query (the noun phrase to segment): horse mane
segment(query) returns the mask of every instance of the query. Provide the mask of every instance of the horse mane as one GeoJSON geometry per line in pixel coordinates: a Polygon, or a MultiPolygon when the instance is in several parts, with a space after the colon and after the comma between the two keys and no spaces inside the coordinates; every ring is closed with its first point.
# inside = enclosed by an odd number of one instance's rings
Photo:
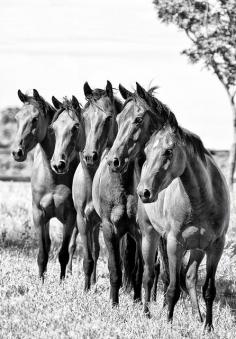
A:
{"type": "Polygon", "coordinates": [[[40,100],[36,100],[33,96],[29,95],[27,95],[27,99],[26,102],[34,105],[38,105],[41,110],[44,111],[45,115],[47,115],[51,118],[49,119],[52,120],[56,111],[54,107],[49,103],[41,96],[40,95],[40,100]]]}
{"type": "MultiPolygon", "coordinates": [[[[80,117],[77,111],[78,110],[75,110],[72,104],[72,100],[68,99],[67,97],[63,97],[63,100],[62,105],[56,112],[53,117],[51,124],[53,124],[58,118],[61,113],[65,110],[69,112],[69,111],[73,111],[80,120],[80,117]]],[[[70,118],[74,120],[72,116],[69,114],[70,118]]],[[[80,105],[81,107],[81,104],[80,105]]]]}
{"type": "MultiPolygon", "coordinates": [[[[87,101],[84,107],[84,110],[88,108],[91,103],[95,102],[101,98],[103,96],[107,96],[106,90],[97,88],[93,90],[91,95],[87,96],[87,101]]],[[[114,105],[117,113],[120,113],[122,109],[123,105],[123,104],[120,99],[116,96],[113,96],[114,100],[114,105]]]]}
{"type": "MultiPolygon", "coordinates": [[[[158,99],[154,95],[154,93],[159,86],[154,86],[148,90],[146,96],[145,100],[152,110],[152,115],[157,124],[155,127],[153,124],[154,131],[158,132],[168,124],[172,129],[174,133],[178,133],[182,142],[184,142],[192,154],[198,154],[202,161],[206,164],[206,154],[209,155],[210,153],[206,149],[201,141],[200,137],[186,129],[179,126],[178,122],[174,113],[170,110],[168,106],[164,104],[158,99]]],[[[140,98],[136,90],[131,96],[126,99],[123,105],[123,109],[130,101],[134,100],[136,102],[140,98]]]]}
{"type": "Polygon", "coordinates": [[[114,97],[114,104],[117,114],[121,112],[123,107],[123,103],[120,99],[115,96],[114,97]]]}
{"type": "Polygon", "coordinates": [[[205,148],[202,141],[199,136],[188,130],[184,128],[183,128],[179,125],[175,115],[169,108],[169,107],[162,103],[160,100],[153,96],[153,89],[151,93],[148,92],[149,97],[151,97],[151,102],[154,112],[157,112],[158,116],[160,116],[160,121],[161,121],[163,125],[162,124],[163,128],[167,123],[169,125],[174,132],[174,133],[178,133],[182,142],[184,142],[192,154],[197,154],[206,165],[206,155],[210,155],[209,151],[205,148]]]}

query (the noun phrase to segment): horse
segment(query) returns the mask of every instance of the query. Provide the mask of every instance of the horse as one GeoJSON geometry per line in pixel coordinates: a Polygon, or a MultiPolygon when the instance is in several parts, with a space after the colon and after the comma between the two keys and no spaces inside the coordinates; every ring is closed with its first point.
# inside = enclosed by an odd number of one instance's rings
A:
{"type": "MultiPolygon", "coordinates": [[[[55,96],[52,96],[52,102],[57,111],[50,125],[50,131],[55,135],[55,145],[53,154],[51,160],[51,169],[58,175],[67,175],[71,177],[71,186],[73,186],[73,178],[80,161],[79,156],[79,152],[84,148],[85,140],[85,133],[81,106],[76,97],[74,95],[70,101],[66,96],[61,103],[55,96]],[[71,166],[73,166],[73,171],[70,171],[71,166]]],[[[69,251],[68,272],[72,273],[72,263],[73,257],[76,247],[76,240],[78,233],[77,223],[76,222],[72,233],[69,247],[69,251]]],[[[74,210],[76,212],[75,207],[74,210]]]]}
{"type": "MultiPolygon", "coordinates": [[[[203,296],[206,306],[205,328],[210,331],[212,327],[212,306],[216,294],[215,281],[216,270],[224,248],[225,238],[229,223],[230,207],[229,193],[225,179],[210,153],[206,149],[198,136],[179,126],[175,116],[166,106],[161,103],[154,108],[164,124],[162,128],[154,133],[145,149],[146,160],[142,168],[140,183],[137,190],[154,229],[160,234],[165,231],[167,239],[167,251],[169,263],[170,281],[167,292],[168,312],[168,321],[172,320],[175,305],[180,297],[180,271],[183,255],[186,250],[200,250],[206,253],[206,278],[203,288],[203,296]]],[[[152,243],[145,249],[149,253],[153,252],[152,243]]]]}
{"type": "MultiPolygon", "coordinates": [[[[67,114],[62,120],[60,126],[59,118],[51,125],[54,129],[57,122],[56,145],[53,158],[65,159],[67,168],[71,158],[68,156],[69,144],[73,145],[73,151],[80,157],[80,162],[74,175],[72,190],[74,204],[77,214],[77,223],[78,231],[75,227],[72,238],[74,243],[79,229],[83,250],[83,266],[85,278],[84,291],[90,290],[91,283],[96,283],[96,267],[100,249],[99,240],[99,236],[100,218],[94,210],[91,191],[93,178],[99,164],[104,149],[111,144],[114,126],[113,119],[118,113],[122,105],[119,100],[113,97],[113,92],[111,83],[108,80],[105,90],[99,89],[92,90],[87,82],[84,85],[84,93],[87,101],[80,119],[76,121],[83,127],[86,141],[83,146],[78,149],[79,142],[72,133],[68,133],[75,117],[67,114]]],[[[61,108],[58,100],[55,97],[51,99],[56,107],[61,108]]]]}
{"type": "MultiPolygon", "coordinates": [[[[48,260],[51,242],[49,232],[49,222],[51,218],[55,217],[63,223],[63,239],[61,248],[59,254],[59,259],[61,270],[60,275],[60,279],[65,278],[66,266],[69,258],[68,247],[72,232],[75,224],[76,216],[72,198],[72,178],[77,165],[77,161],[72,162],[68,171],[65,175],[61,171],[60,175],[51,169],[51,159],[54,151],[55,143],[54,135],[49,131],[49,127],[56,112],[54,108],[39,95],[38,91],[34,89],[32,95],[24,94],[18,89],[19,99],[23,102],[23,106],[17,114],[16,117],[18,124],[18,130],[12,154],[15,160],[20,162],[26,160],[28,152],[32,150],[37,145],[35,152],[31,178],[33,217],[33,221],[39,236],[39,246],[38,259],[39,277],[44,281],[48,260]]],[[[62,163],[59,167],[64,165],[62,163]]]]}
{"type": "MultiPolygon", "coordinates": [[[[87,145],[94,145],[98,142],[100,134],[109,135],[110,141],[107,145],[107,147],[103,154],[98,168],[93,179],[92,190],[92,195],[93,205],[99,217],[100,215],[103,234],[108,253],[108,267],[110,275],[110,297],[114,306],[119,304],[119,290],[123,282],[133,288],[134,292],[134,300],[137,301],[141,300],[141,291],[143,268],[143,263],[141,251],[141,234],[136,221],[137,203],[138,199],[136,188],[140,173],[135,163],[131,163],[124,174],[116,173],[111,171],[106,159],[106,156],[116,136],[117,130],[117,125],[116,120],[120,115],[115,112],[108,114],[110,122],[110,128],[106,126],[107,114],[104,114],[101,110],[97,110],[97,115],[99,111],[100,118],[98,117],[100,124],[96,124],[97,129],[92,130],[86,141],[87,145]],[[122,280],[122,262],[125,272],[122,280]],[[124,257],[124,245],[126,249],[124,257]]],[[[87,149],[85,146],[85,156],[87,149]]]]}
{"type": "MultiPolygon", "coordinates": [[[[147,93],[143,87],[136,83],[137,87],[134,94],[121,85],[118,86],[121,94],[125,100],[123,110],[117,118],[119,127],[117,135],[112,147],[107,157],[107,161],[112,171],[118,172],[123,171],[128,164],[136,159],[145,159],[144,149],[146,144],[149,140],[154,132],[162,128],[163,124],[161,112],[162,112],[162,106],[159,100],[152,95],[155,88],[150,89],[147,93]],[[155,108],[159,106],[159,111],[155,108]]],[[[144,312],[149,318],[150,314],[149,306],[154,279],[155,278],[154,293],[155,295],[157,277],[155,277],[155,269],[160,270],[155,262],[158,240],[159,242],[159,252],[162,264],[162,278],[164,285],[164,307],[166,304],[166,293],[169,283],[168,258],[161,255],[166,247],[164,232],[161,238],[155,230],[140,198],[138,204],[138,222],[142,232],[142,250],[144,261],[144,267],[143,284],[145,292],[144,312]],[[151,243],[152,251],[147,251],[151,243]]],[[[198,303],[196,291],[197,274],[198,268],[203,258],[204,254],[201,250],[191,251],[191,255],[186,266],[181,268],[181,288],[187,292],[190,296],[192,304],[193,312],[197,312],[201,321],[202,319],[198,303]]]]}
{"type": "Polygon", "coordinates": [[[73,199],[77,212],[77,224],[79,228],[83,249],[83,264],[85,279],[84,290],[89,290],[91,286],[91,281],[94,285],[96,281],[96,267],[100,249],[98,237],[101,219],[94,208],[92,196],[92,185],[93,179],[98,167],[103,153],[105,149],[111,147],[115,128],[114,120],[116,116],[120,111],[122,106],[121,102],[113,95],[113,91],[111,83],[107,81],[105,90],[101,89],[96,89],[92,90],[87,81],[84,85],[84,94],[87,101],[84,108],[83,113],[86,137],[86,141],[80,164],[76,170],[73,182],[73,199]]]}

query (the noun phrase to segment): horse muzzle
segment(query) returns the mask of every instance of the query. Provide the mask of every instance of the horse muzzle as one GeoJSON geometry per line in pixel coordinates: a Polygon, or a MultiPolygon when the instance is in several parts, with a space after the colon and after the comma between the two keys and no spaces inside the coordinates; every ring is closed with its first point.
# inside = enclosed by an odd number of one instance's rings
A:
{"type": "Polygon", "coordinates": [[[15,161],[20,162],[24,162],[22,161],[26,160],[27,155],[22,148],[18,148],[18,149],[12,151],[12,154],[15,161]]]}
{"type": "Polygon", "coordinates": [[[127,167],[128,161],[127,162],[125,161],[121,161],[118,157],[114,156],[115,157],[109,157],[108,155],[107,159],[107,163],[112,171],[115,172],[121,172],[125,171],[127,167]]]}
{"type": "Polygon", "coordinates": [[[92,154],[90,154],[86,152],[84,152],[84,158],[86,162],[86,163],[88,166],[92,166],[96,164],[98,162],[99,158],[98,153],[95,151],[93,151],[92,154]]]}
{"type": "Polygon", "coordinates": [[[57,163],[53,161],[51,161],[51,167],[53,171],[57,174],[61,174],[60,175],[64,174],[68,171],[67,169],[66,162],[63,160],[61,160],[57,163]]]}
{"type": "Polygon", "coordinates": [[[137,191],[138,194],[140,198],[143,203],[149,203],[153,202],[153,195],[151,190],[147,188],[143,188],[138,186],[137,191]]]}

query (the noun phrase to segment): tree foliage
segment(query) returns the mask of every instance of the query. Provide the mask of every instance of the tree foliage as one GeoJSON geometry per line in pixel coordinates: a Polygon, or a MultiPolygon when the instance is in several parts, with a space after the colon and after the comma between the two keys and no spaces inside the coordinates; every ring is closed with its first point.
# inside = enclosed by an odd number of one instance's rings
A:
{"type": "Polygon", "coordinates": [[[192,63],[203,62],[204,66],[214,72],[225,88],[233,104],[236,92],[236,0],[230,0],[199,1],[189,0],[153,0],[156,7],[159,19],[163,22],[168,24],[172,23],[178,26],[181,30],[185,31],[192,43],[190,47],[181,52],[186,55],[192,63]]]}

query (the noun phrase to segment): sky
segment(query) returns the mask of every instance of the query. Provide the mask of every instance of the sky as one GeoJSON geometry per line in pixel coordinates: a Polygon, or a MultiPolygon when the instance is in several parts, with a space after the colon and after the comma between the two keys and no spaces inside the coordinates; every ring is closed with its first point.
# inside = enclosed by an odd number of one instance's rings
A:
{"type": "Polygon", "coordinates": [[[202,139],[206,147],[217,149],[228,149],[232,141],[232,116],[227,96],[222,86],[212,73],[203,69],[201,65],[191,65],[185,56],[179,54],[182,50],[190,45],[187,37],[173,26],[167,26],[159,22],[151,0],[30,0],[0,0],[0,108],[13,105],[21,105],[16,93],[19,88],[24,92],[35,87],[44,98],[50,101],[53,94],[59,99],[65,96],[76,95],[80,102],[84,103],[83,84],[87,80],[92,88],[104,88],[108,79],[112,82],[114,88],[118,88],[120,82],[130,90],[134,88],[136,80],[147,89],[150,85],[159,85],[157,97],[168,105],[175,114],[180,124],[198,134],[202,139]]]}

